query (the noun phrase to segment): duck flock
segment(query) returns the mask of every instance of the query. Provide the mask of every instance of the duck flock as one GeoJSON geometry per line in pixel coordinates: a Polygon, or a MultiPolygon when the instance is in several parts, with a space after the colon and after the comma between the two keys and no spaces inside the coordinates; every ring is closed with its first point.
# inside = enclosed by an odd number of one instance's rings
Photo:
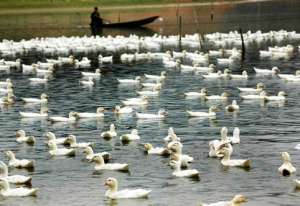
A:
{"type": "MultiPolygon", "coordinates": [[[[286,72],[277,63],[283,61],[287,62],[296,57],[300,49],[300,33],[281,30],[264,33],[260,31],[254,33],[250,31],[243,34],[248,58],[249,48],[254,47],[260,51],[250,55],[259,60],[273,62],[273,68],[258,68],[256,64],[251,68],[243,67],[240,34],[236,31],[225,33],[214,33],[201,36],[197,34],[184,36],[181,40],[183,51],[178,51],[179,37],[157,35],[141,37],[134,35],[126,36],[37,38],[29,40],[14,41],[4,40],[0,43],[0,64],[1,80],[0,84],[1,108],[12,107],[18,103],[26,105],[18,113],[21,120],[32,119],[45,120],[51,125],[59,123],[72,125],[82,121],[97,121],[108,116],[119,118],[124,117],[144,121],[143,127],[130,128],[130,132],[120,133],[116,124],[111,121],[109,128],[99,131],[99,141],[94,142],[84,141],[77,141],[76,133],[58,137],[53,130],[40,131],[40,136],[33,136],[22,128],[16,128],[15,144],[26,144],[34,148],[37,142],[46,142],[42,155],[53,157],[67,156],[71,159],[79,155],[84,155],[87,165],[93,165],[95,171],[111,170],[129,172],[134,165],[125,162],[117,163],[119,157],[108,151],[94,151],[97,145],[104,141],[113,142],[118,141],[126,145],[140,142],[134,151],[129,152],[168,157],[166,169],[173,178],[190,178],[201,184],[201,180],[206,179],[207,175],[196,169],[194,155],[185,149],[185,139],[176,133],[176,127],[170,127],[165,131],[166,136],[158,137],[152,142],[145,142],[140,132],[148,123],[166,121],[173,116],[167,109],[161,108],[152,113],[145,112],[145,107],[150,106],[154,98],[159,99],[163,92],[166,80],[175,87],[182,79],[172,79],[171,74],[176,73],[187,76],[197,76],[202,83],[208,82],[206,87],[186,90],[175,100],[206,104],[206,109],[182,108],[181,112],[188,120],[214,121],[218,119],[218,113],[223,112],[237,116],[243,109],[242,102],[265,104],[273,103],[283,107],[287,100],[288,92],[281,90],[277,91],[266,85],[265,79],[276,79],[284,84],[293,83],[300,83],[300,70],[286,72]],[[123,64],[129,68],[138,65],[143,73],[143,65],[159,65],[162,70],[150,69],[154,72],[128,78],[115,78],[111,84],[116,84],[125,89],[123,95],[130,91],[136,91],[136,96],[117,100],[115,105],[101,106],[101,101],[94,104],[95,111],[69,111],[68,115],[58,116],[47,107],[49,103],[55,104],[56,99],[43,92],[37,97],[28,96],[26,91],[16,96],[17,87],[13,75],[17,73],[27,78],[29,83],[28,90],[34,87],[42,88],[46,85],[54,84],[62,71],[66,75],[73,72],[80,73],[82,78],[78,80],[79,88],[90,92],[99,85],[99,80],[105,80],[108,71],[121,72],[123,64]],[[219,93],[212,93],[210,89],[211,83],[220,81],[232,82],[233,88],[224,90],[219,93]],[[246,87],[248,79],[258,79],[256,87],[246,87]],[[233,96],[231,90],[238,90],[239,96],[233,96]],[[32,63],[31,59],[38,60],[32,63]]],[[[0,161],[1,172],[0,187],[0,194],[5,197],[18,196],[35,196],[44,191],[38,189],[39,185],[30,185],[34,176],[10,174],[12,168],[34,169],[38,165],[34,159],[22,159],[16,146],[3,152],[7,158],[0,161]]],[[[247,151],[247,145],[243,144],[243,133],[237,124],[220,127],[220,138],[208,138],[206,155],[201,158],[214,158],[220,161],[211,163],[221,165],[226,168],[235,167],[241,168],[249,172],[255,163],[251,158],[236,159],[235,149],[238,144],[247,151]],[[232,127],[232,135],[227,134],[232,127]]],[[[108,177],[104,183],[108,189],[104,195],[110,199],[133,198],[143,198],[154,195],[151,188],[127,189],[119,190],[117,177],[108,177]]],[[[284,176],[290,176],[296,173],[297,165],[293,165],[290,151],[283,151],[277,155],[282,159],[277,172],[284,176]]],[[[231,200],[212,203],[196,203],[201,205],[238,206],[248,201],[244,194],[232,194],[231,200]]],[[[295,178],[290,182],[300,190],[300,181],[295,178]]],[[[300,150],[300,144],[291,146],[291,150],[300,150]]],[[[12,172],[18,173],[19,169],[12,172]]],[[[267,171],[272,173],[277,171],[267,171]]]]}

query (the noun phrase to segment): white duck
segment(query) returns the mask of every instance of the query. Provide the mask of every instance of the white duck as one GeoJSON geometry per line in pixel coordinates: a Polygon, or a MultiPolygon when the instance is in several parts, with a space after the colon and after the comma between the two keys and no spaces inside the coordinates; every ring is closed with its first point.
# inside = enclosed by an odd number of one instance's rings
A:
{"type": "Polygon", "coordinates": [[[231,79],[235,79],[239,80],[248,79],[248,75],[247,71],[244,70],[241,75],[239,74],[231,74],[230,77],[231,79]]]}
{"type": "Polygon", "coordinates": [[[152,75],[144,74],[147,79],[155,80],[157,80],[155,81],[160,80],[160,81],[166,78],[166,73],[167,72],[163,71],[162,70],[161,75],[152,75]]]}
{"type": "Polygon", "coordinates": [[[19,143],[21,143],[34,144],[35,142],[36,141],[34,136],[26,136],[26,132],[23,130],[18,130],[16,133],[16,141],[19,143]]]}
{"type": "Polygon", "coordinates": [[[155,154],[163,156],[168,156],[170,155],[170,151],[166,148],[160,147],[153,147],[153,145],[149,143],[145,143],[147,144],[144,144],[144,148],[147,154],[155,154]]]}
{"type": "Polygon", "coordinates": [[[103,159],[102,155],[95,155],[92,159],[92,161],[96,163],[94,169],[97,170],[112,170],[123,171],[127,171],[129,170],[129,166],[128,164],[112,163],[105,163],[104,159],[103,159]]]}
{"type": "Polygon", "coordinates": [[[221,139],[219,140],[213,140],[209,142],[209,157],[211,157],[216,158],[216,157],[220,158],[224,156],[223,154],[219,154],[218,151],[223,147],[227,147],[229,150],[229,154],[231,155],[233,151],[233,148],[231,144],[231,141],[227,135],[228,131],[229,130],[225,127],[222,127],[220,132],[221,134],[221,139]]]}
{"type": "Polygon", "coordinates": [[[117,104],[113,110],[114,113],[117,114],[128,114],[133,112],[134,111],[133,108],[125,106],[126,107],[121,107],[118,105],[117,104]]]}
{"type": "Polygon", "coordinates": [[[181,170],[181,162],[179,161],[171,160],[169,163],[172,169],[173,167],[174,171],[172,174],[173,175],[176,177],[182,177],[195,178],[199,178],[199,171],[195,169],[193,169],[181,170]]]}
{"type": "Polygon", "coordinates": [[[282,152],[281,155],[283,163],[278,169],[279,173],[281,173],[283,176],[287,176],[291,175],[291,174],[296,172],[296,168],[292,165],[291,160],[291,158],[288,152],[282,152]]]}
{"type": "Polygon", "coordinates": [[[81,84],[85,86],[93,86],[94,84],[94,83],[93,79],[94,81],[93,77],[89,77],[88,80],[83,80],[79,81],[80,83],[81,84]]]}
{"type": "Polygon", "coordinates": [[[48,101],[48,96],[44,93],[42,93],[40,97],[40,99],[36,98],[20,98],[26,103],[47,103],[48,101]]]}
{"type": "Polygon", "coordinates": [[[154,88],[151,90],[147,90],[137,91],[138,94],[144,96],[158,96],[159,94],[159,89],[154,88]]]}
{"type": "Polygon", "coordinates": [[[44,107],[41,107],[41,109],[39,113],[35,112],[19,112],[20,116],[23,118],[47,118],[48,116],[48,108],[44,107]]]}
{"type": "Polygon", "coordinates": [[[235,127],[233,131],[233,135],[232,137],[228,137],[228,140],[229,138],[231,144],[240,144],[240,131],[239,127],[235,127]]]}
{"type": "Polygon", "coordinates": [[[160,81],[155,82],[157,83],[142,83],[142,86],[148,88],[153,88],[151,89],[156,88],[161,88],[162,84],[161,85],[160,81]]]}
{"type": "Polygon", "coordinates": [[[137,129],[133,129],[130,134],[125,134],[120,136],[120,140],[123,141],[127,141],[125,142],[130,141],[139,140],[140,138],[139,134],[138,136],[138,131],[137,129]]]}
{"type": "Polygon", "coordinates": [[[38,190],[37,188],[27,188],[23,187],[15,188],[10,188],[9,182],[5,179],[0,179],[0,194],[4,197],[19,197],[32,196],[36,196],[36,194],[38,190]]]}
{"type": "Polygon", "coordinates": [[[99,78],[101,75],[101,71],[99,68],[94,71],[96,72],[81,72],[82,76],[87,77],[99,78]]]}
{"type": "Polygon", "coordinates": [[[72,149],[64,148],[58,148],[56,144],[55,145],[54,141],[50,141],[48,144],[49,148],[49,154],[52,156],[75,156],[76,152],[76,150],[71,148],[72,149]]]}
{"type": "Polygon", "coordinates": [[[229,112],[233,112],[239,110],[239,105],[238,105],[236,100],[232,100],[232,104],[226,106],[225,109],[229,112]]]}
{"type": "Polygon", "coordinates": [[[78,119],[79,118],[99,118],[104,117],[104,113],[102,113],[106,110],[102,107],[98,107],[96,111],[96,113],[83,113],[77,112],[78,119]]]}
{"type": "Polygon", "coordinates": [[[223,77],[221,76],[223,76],[221,71],[220,70],[214,73],[210,73],[206,75],[201,75],[204,77],[202,78],[209,79],[219,79],[223,77]]]}
{"type": "Polygon", "coordinates": [[[111,154],[107,152],[95,153],[94,152],[92,148],[93,147],[87,146],[89,147],[85,147],[83,151],[83,153],[86,155],[85,159],[88,160],[92,160],[93,158],[94,157],[98,155],[101,155],[105,161],[106,162],[110,160],[111,158],[111,154]]]}
{"type": "Polygon", "coordinates": [[[32,160],[23,159],[19,160],[21,159],[16,159],[15,154],[11,151],[7,151],[4,153],[8,156],[9,160],[9,163],[7,164],[11,167],[22,168],[34,168],[34,161],[32,160]]]}
{"type": "Polygon", "coordinates": [[[101,137],[105,139],[110,139],[117,136],[116,130],[115,129],[115,125],[113,124],[110,125],[110,130],[106,131],[101,133],[101,137]]]}
{"type": "Polygon", "coordinates": [[[79,119],[78,118],[78,117],[76,112],[70,112],[69,115],[69,117],[63,117],[57,116],[49,117],[49,120],[52,122],[74,122],[79,119]]]}
{"type": "Polygon", "coordinates": [[[268,94],[264,91],[263,91],[258,94],[260,95],[254,94],[244,95],[240,95],[242,99],[249,100],[265,100],[265,99],[267,95],[268,94]]]}
{"type": "Polygon", "coordinates": [[[193,162],[194,160],[194,158],[188,155],[182,154],[182,147],[183,147],[181,143],[177,141],[173,141],[168,144],[167,147],[171,152],[171,160],[181,161],[180,162],[182,167],[187,167],[189,163],[193,162]]]}
{"type": "Polygon", "coordinates": [[[212,106],[210,107],[208,112],[201,112],[187,111],[188,115],[191,117],[205,117],[212,118],[216,117],[216,113],[217,109],[215,106],[212,106]]]}
{"type": "Polygon", "coordinates": [[[47,83],[49,79],[49,75],[45,75],[44,78],[29,78],[30,83],[35,84],[42,84],[47,83]]]}
{"type": "Polygon", "coordinates": [[[207,96],[207,92],[206,88],[203,88],[199,91],[201,92],[190,92],[184,93],[186,97],[195,97],[193,98],[206,97],[207,96]]]}
{"type": "Polygon", "coordinates": [[[229,95],[227,92],[223,92],[221,95],[217,95],[205,96],[205,99],[208,100],[227,100],[229,95]]]}
{"type": "Polygon", "coordinates": [[[268,101],[283,101],[287,98],[285,97],[286,95],[287,94],[283,91],[279,91],[277,96],[265,96],[265,100],[268,101]]]}
{"type": "Polygon", "coordinates": [[[251,166],[251,161],[248,159],[241,159],[233,160],[229,158],[231,157],[230,150],[226,147],[221,148],[223,149],[218,150],[217,154],[222,154],[224,155],[221,161],[221,164],[224,166],[229,167],[233,167],[250,168],[251,166]]]}
{"type": "Polygon", "coordinates": [[[256,74],[261,75],[276,75],[281,71],[277,68],[279,67],[273,67],[271,70],[267,69],[259,69],[255,67],[254,68],[254,69],[256,73],[256,74]]]}
{"type": "Polygon", "coordinates": [[[256,86],[256,88],[245,88],[237,87],[239,91],[240,90],[241,92],[254,93],[259,93],[263,91],[264,89],[264,84],[260,82],[260,84],[259,82],[256,86]]]}
{"type": "Polygon", "coordinates": [[[140,113],[136,112],[136,117],[139,119],[163,119],[165,118],[167,113],[166,112],[164,109],[160,109],[157,114],[156,114],[140,113]]]}
{"type": "Polygon", "coordinates": [[[6,179],[9,183],[18,184],[26,184],[30,185],[31,183],[32,177],[30,176],[17,175],[13,175],[9,176],[8,173],[8,168],[6,164],[4,162],[0,161],[0,165],[1,171],[2,171],[0,175],[0,179],[6,179]]]}
{"type": "Polygon", "coordinates": [[[294,181],[295,185],[296,190],[297,189],[300,189],[300,180],[295,179],[294,181]]]}
{"type": "Polygon", "coordinates": [[[89,142],[85,142],[77,143],[76,136],[72,135],[70,135],[66,138],[68,139],[65,141],[69,143],[71,148],[85,148],[89,146],[93,146],[93,143],[89,142]]]}
{"type": "Polygon", "coordinates": [[[175,132],[174,131],[173,127],[169,127],[168,132],[168,134],[164,139],[165,142],[180,141],[180,140],[179,136],[178,138],[175,132]]]}
{"type": "Polygon", "coordinates": [[[67,142],[67,138],[56,138],[56,135],[52,132],[48,132],[47,131],[46,136],[48,139],[47,144],[49,145],[50,142],[54,142],[56,144],[68,144],[67,142]]]}
{"type": "Polygon", "coordinates": [[[138,106],[147,105],[148,103],[148,98],[147,96],[143,96],[140,98],[131,98],[121,102],[123,103],[123,104],[127,106],[138,106]]]}
{"type": "Polygon", "coordinates": [[[113,178],[109,177],[111,178],[107,178],[105,182],[105,185],[108,186],[108,190],[106,191],[105,196],[111,199],[115,199],[134,198],[144,198],[148,197],[148,196],[151,191],[152,190],[139,189],[135,189],[131,190],[127,189],[119,191],[118,190],[118,183],[117,179],[113,178]]]}
{"type": "Polygon", "coordinates": [[[139,76],[135,77],[135,79],[117,79],[118,82],[122,84],[139,84],[141,80],[141,78],[142,77],[139,76]]]}
{"type": "Polygon", "coordinates": [[[235,195],[233,199],[230,201],[222,201],[214,203],[206,204],[202,204],[202,203],[198,206],[240,206],[244,203],[247,202],[247,198],[245,196],[241,195],[235,195]]]}

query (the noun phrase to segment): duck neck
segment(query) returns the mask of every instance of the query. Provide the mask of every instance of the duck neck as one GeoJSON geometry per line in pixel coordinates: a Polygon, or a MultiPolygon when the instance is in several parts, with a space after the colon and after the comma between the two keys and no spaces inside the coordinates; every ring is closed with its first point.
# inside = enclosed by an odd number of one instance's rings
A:
{"type": "Polygon", "coordinates": [[[225,161],[230,160],[230,155],[228,151],[224,153],[223,160],[227,160],[225,161]]]}
{"type": "Polygon", "coordinates": [[[7,177],[8,175],[8,170],[7,166],[3,163],[1,163],[2,173],[0,174],[0,178],[7,177]]]}

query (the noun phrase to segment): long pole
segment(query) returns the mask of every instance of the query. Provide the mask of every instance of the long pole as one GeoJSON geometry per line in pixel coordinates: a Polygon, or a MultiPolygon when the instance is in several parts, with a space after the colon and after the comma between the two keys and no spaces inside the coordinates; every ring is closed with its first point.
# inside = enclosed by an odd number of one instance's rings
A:
{"type": "Polygon", "coordinates": [[[180,15],[179,17],[179,50],[182,51],[182,45],[181,41],[182,37],[182,19],[180,15]]]}

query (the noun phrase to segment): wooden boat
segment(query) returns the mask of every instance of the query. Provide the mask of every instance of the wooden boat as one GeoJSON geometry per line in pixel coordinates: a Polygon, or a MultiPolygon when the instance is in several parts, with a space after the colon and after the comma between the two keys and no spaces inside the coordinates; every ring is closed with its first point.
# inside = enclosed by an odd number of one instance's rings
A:
{"type": "Polygon", "coordinates": [[[151,17],[143,19],[132,21],[125,22],[111,23],[104,23],[101,25],[103,29],[104,28],[134,28],[141,27],[147,24],[151,23],[156,20],[160,16],[155,16],[151,17]]]}

